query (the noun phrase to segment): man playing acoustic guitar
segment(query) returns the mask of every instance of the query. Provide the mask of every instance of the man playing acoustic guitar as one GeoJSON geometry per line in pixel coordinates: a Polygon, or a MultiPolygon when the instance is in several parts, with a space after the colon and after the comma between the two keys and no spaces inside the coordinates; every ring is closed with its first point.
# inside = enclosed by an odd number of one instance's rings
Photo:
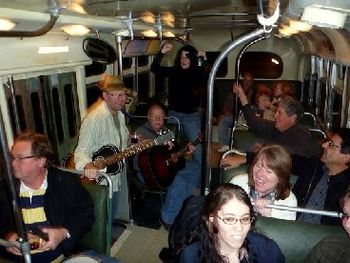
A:
{"type": "MultiPolygon", "coordinates": [[[[94,153],[99,151],[102,147],[107,146],[115,147],[123,151],[127,146],[129,132],[125,122],[125,117],[122,111],[126,101],[126,94],[127,90],[123,83],[117,76],[111,75],[105,75],[103,79],[98,86],[102,92],[101,97],[95,104],[91,106],[81,125],[78,144],[74,154],[75,169],[83,170],[86,177],[91,178],[95,178],[99,168],[92,162],[94,153]]],[[[116,175],[111,177],[113,185],[113,189],[115,192],[113,196],[113,208],[114,218],[125,219],[129,219],[128,190],[125,169],[119,169],[116,175]]]]}
{"type": "MultiPolygon", "coordinates": [[[[158,146],[139,154],[138,159],[134,160],[134,166],[137,171],[138,167],[143,177],[141,178],[148,187],[155,188],[164,188],[168,187],[166,198],[161,213],[161,221],[165,228],[169,228],[182,206],[184,200],[191,195],[197,184],[196,178],[188,169],[193,161],[188,159],[186,162],[182,155],[191,156],[196,147],[190,142],[185,148],[177,152],[173,143],[168,143],[168,146],[158,146]],[[181,166],[180,162],[183,162],[183,166],[181,166]],[[180,164],[178,168],[176,164],[180,164]]],[[[139,127],[136,132],[141,139],[156,137],[162,130],[167,129],[164,127],[167,110],[165,106],[161,103],[154,101],[148,104],[147,123],[139,127]]]]}

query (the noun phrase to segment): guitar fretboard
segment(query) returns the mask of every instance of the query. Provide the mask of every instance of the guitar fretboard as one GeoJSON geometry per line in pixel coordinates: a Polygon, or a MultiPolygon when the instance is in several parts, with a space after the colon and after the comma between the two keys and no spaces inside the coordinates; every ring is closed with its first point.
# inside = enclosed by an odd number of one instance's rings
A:
{"type": "Polygon", "coordinates": [[[146,140],[138,144],[130,146],[130,147],[119,153],[106,157],[97,159],[94,161],[94,165],[100,169],[104,169],[106,167],[126,158],[130,157],[140,152],[152,147],[156,145],[156,141],[149,139],[151,140],[146,140]]]}

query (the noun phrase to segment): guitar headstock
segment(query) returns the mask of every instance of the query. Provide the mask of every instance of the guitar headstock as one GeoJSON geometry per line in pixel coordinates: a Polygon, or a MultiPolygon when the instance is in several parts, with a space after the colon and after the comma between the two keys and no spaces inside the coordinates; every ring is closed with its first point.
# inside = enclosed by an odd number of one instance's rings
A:
{"type": "Polygon", "coordinates": [[[154,143],[157,145],[161,145],[164,144],[169,141],[173,140],[175,137],[173,133],[169,130],[164,133],[160,134],[157,138],[154,139],[154,143]]]}

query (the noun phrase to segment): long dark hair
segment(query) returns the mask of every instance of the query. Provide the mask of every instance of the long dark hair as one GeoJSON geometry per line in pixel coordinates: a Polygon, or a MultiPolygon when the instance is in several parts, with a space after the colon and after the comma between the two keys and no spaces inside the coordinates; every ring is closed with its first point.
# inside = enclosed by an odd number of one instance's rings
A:
{"type": "MultiPolygon", "coordinates": [[[[210,221],[210,217],[217,214],[221,207],[229,201],[235,199],[241,202],[249,207],[250,215],[252,217],[254,217],[254,210],[249,197],[245,191],[240,187],[236,185],[230,184],[224,184],[212,190],[207,197],[203,215],[203,224],[204,230],[201,236],[202,246],[200,253],[200,258],[199,262],[214,263],[218,262],[223,263],[227,262],[226,257],[221,256],[219,252],[219,244],[218,229],[215,223],[210,221]]],[[[247,243],[245,241],[240,251],[248,251],[249,249],[247,243]]]]}
{"type": "Polygon", "coordinates": [[[189,69],[193,69],[197,67],[198,61],[197,55],[197,51],[194,47],[190,45],[186,45],[186,46],[181,47],[178,51],[175,61],[175,67],[180,68],[181,68],[181,57],[182,51],[188,52],[186,56],[188,57],[190,61],[190,65],[189,69]]]}

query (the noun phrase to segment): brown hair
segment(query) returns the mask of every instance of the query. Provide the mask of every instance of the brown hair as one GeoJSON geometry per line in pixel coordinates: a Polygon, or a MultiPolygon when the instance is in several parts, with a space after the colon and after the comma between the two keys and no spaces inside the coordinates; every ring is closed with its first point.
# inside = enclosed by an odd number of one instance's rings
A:
{"type": "Polygon", "coordinates": [[[46,162],[45,167],[49,167],[53,165],[54,156],[52,148],[47,136],[37,133],[33,131],[27,131],[20,134],[15,138],[15,142],[20,141],[32,142],[31,143],[31,151],[33,156],[38,157],[42,157],[47,159],[46,162]]]}
{"type": "Polygon", "coordinates": [[[266,166],[274,172],[278,178],[278,183],[276,187],[276,200],[284,199],[288,197],[290,193],[290,189],[291,187],[290,182],[290,178],[292,163],[290,155],[287,150],[283,147],[279,145],[266,145],[262,147],[256,155],[249,169],[248,181],[250,188],[254,189],[253,168],[256,164],[260,158],[264,158],[265,163],[266,161],[266,166]]]}

